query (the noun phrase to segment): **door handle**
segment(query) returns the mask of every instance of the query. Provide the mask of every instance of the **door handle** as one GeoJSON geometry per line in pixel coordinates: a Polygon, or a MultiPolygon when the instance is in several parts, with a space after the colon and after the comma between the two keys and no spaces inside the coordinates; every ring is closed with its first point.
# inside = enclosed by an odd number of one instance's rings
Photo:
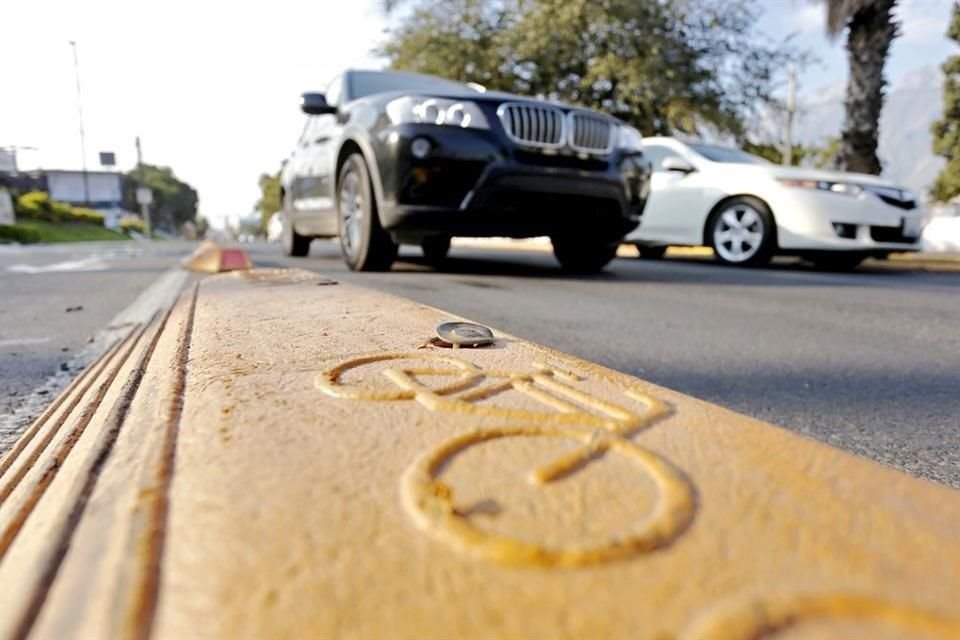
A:
{"type": "Polygon", "coordinates": [[[314,144],[321,144],[326,142],[330,140],[330,136],[320,136],[314,139],[314,144]]]}

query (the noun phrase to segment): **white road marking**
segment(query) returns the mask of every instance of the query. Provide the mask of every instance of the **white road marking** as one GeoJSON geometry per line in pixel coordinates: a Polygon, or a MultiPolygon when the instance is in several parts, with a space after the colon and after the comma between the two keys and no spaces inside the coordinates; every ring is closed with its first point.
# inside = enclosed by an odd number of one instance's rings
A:
{"type": "Polygon", "coordinates": [[[46,265],[38,265],[17,264],[8,266],[7,271],[16,273],[33,274],[55,272],[80,271],[85,272],[106,270],[109,266],[104,260],[99,257],[94,256],[87,259],[59,262],[46,265]]]}
{"type": "Polygon", "coordinates": [[[40,338],[17,338],[2,340],[0,340],[0,347],[15,346],[38,344],[49,342],[52,338],[46,337],[40,338]]]}

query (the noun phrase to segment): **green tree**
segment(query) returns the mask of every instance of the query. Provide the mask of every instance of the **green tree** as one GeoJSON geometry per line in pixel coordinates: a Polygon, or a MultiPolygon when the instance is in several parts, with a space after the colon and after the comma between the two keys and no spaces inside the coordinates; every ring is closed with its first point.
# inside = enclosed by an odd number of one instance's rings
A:
{"type": "MultiPolygon", "coordinates": [[[[783,143],[756,143],[748,140],[741,144],[741,148],[745,151],[768,160],[776,164],[782,164],[783,158],[783,143]]],[[[815,147],[807,147],[796,143],[793,147],[791,157],[791,166],[800,166],[807,159],[817,157],[822,150],[815,147]]]]}
{"type": "Polygon", "coordinates": [[[461,81],[475,81],[493,89],[562,100],[606,111],[631,123],[647,134],[697,131],[704,124],[740,137],[759,106],[770,98],[778,73],[801,56],[786,44],[774,46],[752,29],[758,16],[756,3],[736,0],[418,0],[394,28],[379,52],[389,59],[393,68],[435,74],[461,81]]]}
{"type": "MultiPolygon", "coordinates": [[[[960,195],[960,55],[953,55],[941,66],[945,76],[944,83],[944,109],[943,118],[932,125],[934,152],[947,160],[947,164],[938,176],[931,190],[931,194],[936,200],[945,201],[960,195]]],[[[949,37],[960,44],[960,2],[954,2],[952,17],[947,33],[949,37]]]]}
{"type": "MultiPolygon", "coordinates": [[[[833,167],[835,163],[840,141],[838,137],[831,137],[826,141],[826,145],[822,147],[814,146],[794,145],[792,152],[792,166],[809,165],[821,169],[833,167]]],[[[783,157],[783,143],[756,143],[748,140],[741,143],[742,149],[776,164],[781,164],[783,157]]]]}
{"type": "Polygon", "coordinates": [[[153,227],[175,233],[186,221],[195,221],[199,201],[197,191],[188,184],[178,179],[170,168],[144,164],[126,174],[123,197],[124,209],[140,212],[140,206],[136,200],[136,187],[141,186],[149,187],[153,194],[153,202],[149,207],[153,227]]]}
{"type": "Polygon", "coordinates": [[[880,114],[883,106],[885,81],[883,71],[892,41],[898,34],[898,25],[892,16],[896,0],[824,0],[827,8],[827,33],[834,38],[846,29],[847,35],[846,47],[848,52],[849,74],[845,104],[845,115],[838,158],[839,167],[845,170],[879,175],[881,167],[877,154],[880,114]]]}
{"type": "Polygon", "coordinates": [[[270,218],[274,213],[282,209],[280,175],[279,171],[273,175],[267,174],[261,174],[258,181],[261,192],[261,195],[254,207],[260,212],[261,226],[261,230],[266,232],[270,218]]]}
{"type": "Polygon", "coordinates": [[[210,228],[209,222],[206,218],[202,216],[198,216],[195,223],[196,225],[196,231],[197,239],[203,239],[206,235],[210,228]]]}

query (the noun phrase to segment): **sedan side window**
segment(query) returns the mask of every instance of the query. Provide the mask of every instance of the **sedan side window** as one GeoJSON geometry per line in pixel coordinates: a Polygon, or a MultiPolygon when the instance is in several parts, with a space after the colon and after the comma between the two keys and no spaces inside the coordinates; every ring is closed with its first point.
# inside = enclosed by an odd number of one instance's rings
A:
{"type": "Polygon", "coordinates": [[[667,147],[656,145],[650,145],[644,144],[643,149],[644,155],[650,160],[654,171],[659,172],[664,171],[662,164],[665,159],[671,157],[681,157],[678,153],[667,147]]]}

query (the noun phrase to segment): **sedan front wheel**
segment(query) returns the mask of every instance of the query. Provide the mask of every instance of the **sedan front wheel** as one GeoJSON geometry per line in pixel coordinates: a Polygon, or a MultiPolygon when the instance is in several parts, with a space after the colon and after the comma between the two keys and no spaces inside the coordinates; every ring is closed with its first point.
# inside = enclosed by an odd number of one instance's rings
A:
{"type": "Polygon", "coordinates": [[[768,263],[772,257],[775,249],[775,222],[769,209],[761,200],[751,197],[741,197],[730,200],[712,214],[707,225],[707,242],[713,249],[718,261],[728,264],[750,266],[760,266],[768,263]]]}

